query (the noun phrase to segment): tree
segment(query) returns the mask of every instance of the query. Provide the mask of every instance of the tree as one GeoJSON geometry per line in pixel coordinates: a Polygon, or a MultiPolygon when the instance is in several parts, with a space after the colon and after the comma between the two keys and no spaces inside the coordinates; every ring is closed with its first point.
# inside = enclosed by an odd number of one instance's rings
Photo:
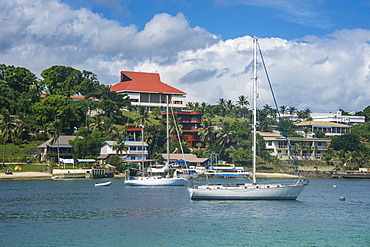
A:
{"type": "Polygon", "coordinates": [[[69,133],[73,133],[75,127],[83,126],[84,122],[85,110],[82,104],[72,100],[71,98],[59,95],[51,95],[48,97],[44,98],[39,102],[35,103],[32,108],[33,112],[36,116],[36,120],[39,121],[40,125],[51,122],[55,121],[55,119],[59,119],[63,124],[63,128],[68,129],[69,133]]]}
{"type": "Polygon", "coordinates": [[[59,143],[59,138],[63,128],[63,124],[59,119],[55,119],[55,121],[53,122],[48,123],[47,127],[47,131],[52,134],[51,145],[57,143],[57,164],[59,164],[60,160],[59,143]]]}
{"type": "Polygon", "coordinates": [[[113,150],[116,150],[118,154],[122,154],[121,155],[126,151],[127,151],[129,147],[125,143],[124,139],[123,138],[119,138],[116,142],[117,143],[113,144],[113,150]]]}
{"type": "Polygon", "coordinates": [[[26,114],[30,113],[32,104],[38,101],[42,88],[36,76],[32,72],[25,68],[20,67],[8,66],[4,64],[0,64],[0,105],[4,108],[8,109],[11,114],[20,114],[18,113],[26,114]]]}
{"type": "Polygon", "coordinates": [[[46,90],[47,94],[52,95],[59,95],[70,96],[79,93],[80,85],[83,82],[82,73],[78,70],[71,67],[61,66],[56,65],[42,71],[40,75],[44,78],[43,82],[46,86],[46,90]]]}
{"type": "Polygon", "coordinates": [[[4,109],[1,111],[0,128],[0,137],[4,138],[3,139],[3,157],[2,166],[6,165],[5,164],[5,159],[6,145],[7,141],[11,138],[13,130],[16,128],[17,128],[17,126],[14,120],[12,120],[8,110],[4,109]]]}
{"type": "Polygon", "coordinates": [[[151,123],[151,122],[150,118],[149,113],[145,107],[140,107],[139,110],[139,115],[138,117],[134,119],[134,123],[136,126],[140,126],[141,125],[145,126],[148,124],[146,123],[151,123]]]}
{"type": "Polygon", "coordinates": [[[249,102],[247,97],[243,95],[241,95],[238,97],[237,106],[238,104],[241,108],[241,117],[244,118],[245,118],[246,111],[245,111],[247,106],[249,105],[249,102]]]}
{"type": "Polygon", "coordinates": [[[211,142],[214,136],[214,127],[213,127],[210,119],[204,119],[201,125],[202,125],[202,127],[198,129],[198,134],[202,142],[206,143],[211,142]]]}
{"type": "Polygon", "coordinates": [[[293,115],[297,110],[295,107],[289,107],[288,111],[291,117],[291,120],[293,115]]]}
{"type": "Polygon", "coordinates": [[[220,149],[220,153],[225,146],[226,145],[233,141],[234,136],[235,132],[230,128],[230,123],[228,122],[224,122],[221,128],[218,132],[216,136],[218,141],[219,141],[222,146],[221,151],[220,149]]]}
{"type": "Polygon", "coordinates": [[[75,133],[77,136],[81,136],[84,138],[76,138],[70,142],[75,152],[73,155],[75,159],[80,158],[95,158],[96,154],[100,153],[100,149],[103,142],[107,141],[108,137],[101,132],[96,130],[94,130],[91,134],[84,128],[80,128],[82,129],[75,133]]]}
{"type": "Polygon", "coordinates": [[[282,105],[281,107],[280,105],[280,112],[283,116],[284,115],[287,109],[287,106],[286,105],[282,105]]]}

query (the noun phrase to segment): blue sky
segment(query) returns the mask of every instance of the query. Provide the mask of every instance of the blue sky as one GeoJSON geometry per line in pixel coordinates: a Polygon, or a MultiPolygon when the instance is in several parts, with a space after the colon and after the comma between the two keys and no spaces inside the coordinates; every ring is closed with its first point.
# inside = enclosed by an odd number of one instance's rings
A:
{"type": "Polygon", "coordinates": [[[286,39],[298,39],[307,35],[325,36],[338,29],[352,29],[357,28],[370,29],[370,1],[366,0],[294,0],[179,0],[135,0],[127,1],[123,0],[101,1],[84,0],[70,1],[65,1],[73,4],[74,8],[89,8],[94,12],[100,14],[109,19],[117,20],[123,25],[135,24],[140,30],[157,14],[163,12],[174,16],[178,13],[183,13],[189,21],[191,26],[199,26],[205,28],[210,32],[221,36],[223,40],[247,35],[262,37],[278,37],[286,39]]]}
{"type": "MultiPolygon", "coordinates": [[[[28,68],[39,77],[42,71],[54,65],[63,65],[96,73],[101,84],[112,85],[118,83],[120,71],[130,71],[159,73],[162,81],[187,93],[187,101],[215,104],[221,97],[235,102],[242,93],[251,101],[250,65],[252,58],[252,37],[259,37],[260,44],[279,105],[284,105],[302,110],[307,107],[316,112],[335,112],[340,109],[348,111],[360,111],[370,105],[370,1],[333,0],[183,0],[33,0],[0,0],[0,63],[28,68]]],[[[273,105],[265,78],[260,75],[260,105],[273,105]]]]}

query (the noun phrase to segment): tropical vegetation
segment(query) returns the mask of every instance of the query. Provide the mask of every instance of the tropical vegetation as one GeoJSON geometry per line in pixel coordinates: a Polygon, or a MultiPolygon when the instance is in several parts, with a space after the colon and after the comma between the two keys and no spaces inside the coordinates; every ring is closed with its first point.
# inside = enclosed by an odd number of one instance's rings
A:
{"type": "MultiPolygon", "coordinates": [[[[70,142],[75,151],[72,158],[96,158],[104,141],[112,140],[116,141],[114,148],[119,153],[124,152],[127,148],[122,140],[130,135],[125,130],[126,125],[145,126],[145,132],[144,141],[150,145],[149,154],[151,158],[160,158],[160,154],[166,151],[166,124],[161,117],[161,113],[166,110],[158,108],[150,113],[147,108],[131,106],[127,95],[110,91],[110,86],[100,84],[95,74],[86,70],[80,71],[71,67],[61,66],[53,66],[41,72],[41,79],[27,69],[10,65],[0,64],[0,138],[2,149],[2,166],[7,162],[19,162],[24,160],[25,155],[11,155],[17,152],[6,152],[9,147],[21,149],[31,143],[39,143],[49,139],[57,140],[60,135],[75,135],[80,137],[70,142]]],[[[208,157],[245,166],[251,166],[251,114],[248,98],[241,94],[237,101],[221,98],[214,105],[204,102],[188,102],[188,108],[192,110],[201,111],[203,115],[202,125],[198,132],[200,142],[192,148],[184,141],[176,138],[182,131],[179,117],[170,115],[171,153],[176,149],[194,153],[199,157],[208,157]]],[[[370,167],[370,121],[354,126],[350,134],[333,137],[330,148],[324,156],[327,162],[337,160],[343,163],[354,163],[362,167],[370,167]]],[[[270,106],[266,105],[257,111],[258,115],[258,129],[262,131],[271,131],[276,128],[282,130],[282,123],[290,136],[297,136],[292,116],[296,116],[302,120],[310,120],[310,108],[299,110],[294,107],[280,106],[279,112],[283,118],[282,122],[276,121],[278,111],[270,106]]],[[[277,162],[276,158],[271,156],[264,148],[265,143],[262,137],[258,136],[257,153],[260,161],[266,164],[277,162]]],[[[355,114],[370,118],[370,105],[362,111],[355,114]]],[[[319,131],[314,134],[318,137],[323,137],[323,133],[319,131]]],[[[63,155],[58,151],[55,156],[63,155]]],[[[342,110],[344,115],[349,114],[342,110]]],[[[37,159],[41,157],[31,156],[37,159]]]]}

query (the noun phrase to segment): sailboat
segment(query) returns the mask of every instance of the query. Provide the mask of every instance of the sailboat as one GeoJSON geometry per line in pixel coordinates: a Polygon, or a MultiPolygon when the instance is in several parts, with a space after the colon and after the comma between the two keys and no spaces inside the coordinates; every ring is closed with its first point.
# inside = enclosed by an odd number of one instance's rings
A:
{"type": "MultiPolygon", "coordinates": [[[[134,186],[183,186],[187,184],[188,180],[189,179],[178,177],[177,175],[177,171],[174,172],[172,177],[169,176],[170,165],[169,164],[169,129],[168,102],[168,94],[166,98],[167,102],[166,124],[167,136],[167,161],[163,170],[167,172],[167,177],[157,176],[153,176],[149,175],[145,176],[144,167],[144,155],[142,155],[142,162],[141,169],[143,176],[139,176],[138,178],[134,179],[130,177],[126,177],[124,184],[134,186]]],[[[142,142],[143,140],[143,130],[144,126],[142,126],[142,142]]],[[[144,152],[143,148],[141,152],[144,152]]]]}
{"type": "MultiPolygon", "coordinates": [[[[291,184],[274,183],[262,184],[257,183],[256,176],[256,135],[257,129],[256,125],[257,101],[257,55],[258,39],[254,37],[253,42],[254,51],[253,58],[254,62],[253,87],[253,158],[253,164],[252,183],[240,183],[236,185],[208,184],[196,186],[189,186],[188,191],[191,199],[197,200],[296,200],[308,183],[300,177],[300,173],[298,171],[298,180],[291,184]]],[[[285,133],[285,135],[289,146],[290,144],[285,133]]],[[[293,162],[294,160],[294,156],[291,151],[293,162]]],[[[276,100],[274,100],[276,105],[277,107],[276,100]]]]}

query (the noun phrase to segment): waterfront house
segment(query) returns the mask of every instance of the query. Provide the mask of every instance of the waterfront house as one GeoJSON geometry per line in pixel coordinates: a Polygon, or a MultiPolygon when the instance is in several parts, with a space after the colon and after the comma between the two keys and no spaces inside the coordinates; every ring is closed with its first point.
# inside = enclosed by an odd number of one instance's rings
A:
{"type": "Polygon", "coordinates": [[[68,135],[62,135],[54,141],[53,143],[51,138],[47,141],[41,144],[38,148],[41,149],[41,155],[40,160],[49,162],[52,161],[58,163],[58,148],[59,150],[59,157],[63,159],[68,159],[72,158],[74,151],[73,147],[69,143],[70,140],[74,140],[76,138],[83,138],[81,137],[74,136],[68,135]]]}
{"type": "Polygon", "coordinates": [[[113,146],[117,143],[114,141],[105,141],[102,145],[100,152],[100,156],[104,156],[108,157],[110,155],[123,155],[121,156],[129,157],[132,159],[137,159],[142,157],[146,158],[148,154],[148,149],[149,145],[147,143],[140,141],[134,141],[128,140],[123,143],[127,146],[127,150],[125,150],[120,154],[118,152],[118,150],[114,150],[113,146]]]}
{"type": "Polygon", "coordinates": [[[131,72],[127,71],[121,71],[120,82],[112,86],[111,86],[110,90],[119,93],[127,94],[133,106],[143,106],[148,107],[149,111],[151,111],[156,107],[167,107],[166,98],[168,97],[169,106],[175,108],[181,109],[186,107],[186,93],[171,86],[167,84],[162,82],[158,73],[131,72]]]}
{"type": "MultiPolygon", "coordinates": [[[[327,151],[331,140],[328,138],[309,138],[289,137],[289,138],[294,155],[297,160],[319,160],[323,158],[323,154],[327,151]]],[[[266,143],[266,150],[268,150],[272,156],[276,156],[281,160],[287,160],[291,159],[290,154],[289,148],[285,137],[273,132],[258,132],[264,139],[266,143]]]]}

